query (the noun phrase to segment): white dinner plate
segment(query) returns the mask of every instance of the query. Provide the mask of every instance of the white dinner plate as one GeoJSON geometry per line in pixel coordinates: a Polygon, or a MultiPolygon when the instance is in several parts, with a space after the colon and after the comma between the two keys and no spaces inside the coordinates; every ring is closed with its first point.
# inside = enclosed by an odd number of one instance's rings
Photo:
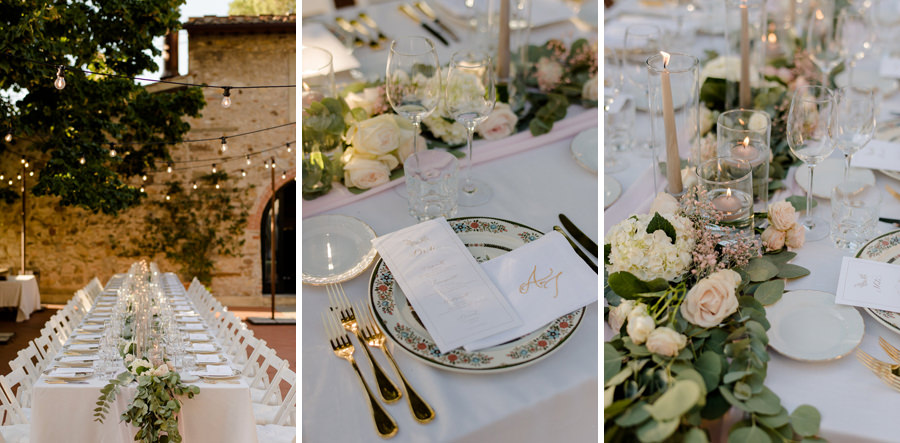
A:
{"type": "Polygon", "coordinates": [[[604,209],[610,207],[622,195],[622,185],[613,177],[608,175],[604,175],[604,209]]]}
{"type": "Polygon", "coordinates": [[[594,174],[598,173],[598,157],[599,147],[598,128],[591,128],[577,134],[571,142],[570,149],[574,158],[578,164],[594,174]]]}
{"type": "MultiPolygon", "coordinates": [[[[875,138],[879,140],[884,140],[894,142],[900,141],[900,125],[896,125],[897,121],[895,120],[893,125],[885,129],[879,130],[876,135],[875,138]]],[[[900,180],[900,171],[895,171],[879,169],[879,171],[891,178],[896,180],[900,180]]]]}
{"type": "MultiPolygon", "coordinates": [[[[844,160],[836,158],[828,158],[815,167],[814,183],[812,193],[815,198],[830,199],[833,188],[844,181],[844,160]]],[[[867,184],[874,185],[876,180],[873,172],[868,169],[856,168],[852,168],[850,172],[850,179],[867,184]]],[[[795,172],[795,181],[805,192],[808,188],[809,178],[808,165],[802,164],[795,172]]]]}
{"type": "MultiPolygon", "coordinates": [[[[571,336],[580,324],[585,307],[558,318],[531,333],[512,341],[485,349],[469,352],[460,347],[444,354],[440,353],[439,349],[421,323],[383,260],[379,259],[373,271],[368,289],[370,304],[379,327],[397,346],[424,363],[446,370],[470,373],[487,373],[513,370],[538,362],[560,348],[571,336]]],[[[499,219],[483,217],[466,217],[447,220],[450,225],[479,263],[489,260],[542,236],[541,232],[521,224],[499,219]]]]}
{"type": "MultiPolygon", "coordinates": [[[[875,238],[862,247],[856,255],[857,258],[881,262],[900,264],[900,231],[892,231],[875,238]]],[[[896,333],[900,334],[900,313],[871,308],[863,308],[867,313],[889,329],[896,333]]]]}
{"type": "Polygon", "coordinates": [[[807,290],[786,291],[780,301],[766,307],[766,316],[772,327],[768,330],[769,345],[781,354],[793,359],[803,361],[827,361],[843,357],[857,347],[861,341],[864,333],[864,323],[862,317],[854,307],[835,304],[835,295],[821,291],[807,290]]]}
{"type": "Polygon", "coordinates": [[[302,245],[302,282],[314,285],[322,285],[341,282],[354,278],[365,270],[375,258],[376,251],[371,242],[376,236],[373,229],[357,218],[343,215],[322,215],[303,220],[302,245]]]}

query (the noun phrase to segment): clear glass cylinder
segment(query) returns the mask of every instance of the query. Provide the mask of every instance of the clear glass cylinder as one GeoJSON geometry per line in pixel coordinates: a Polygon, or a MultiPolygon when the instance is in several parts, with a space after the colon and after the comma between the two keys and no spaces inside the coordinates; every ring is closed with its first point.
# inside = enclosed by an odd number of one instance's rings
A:
{"type": "Polygon", "coordinates": [[[766,0],[725,0],[725,17],[726,55],[729,65],[735,68],[728,70],[726,81],[726,94],[725,109],[742,108],[749,109],[753,108],[753,92],[763,87],[765,82],[762,71],[766,61],[766,48],[768,44],[768,29],[766,5],[766,0]],[[741,86],[742,78],[747,78],[749,85],[741,86]]]}
{"type": "Polygon", "coordinates": [[[719,213],[720,219],[716,225],[734,229],[733,235],[742,236],[753,236],[753,198],[752,169],[749,162],[731,157],[718,157],[702,162],[696,169],[697,175],[704,200],[710,203],[719,213]]]}
{"type": "Polygon", "coordinates": [[[765,111],[745,110],[732,110],[720,114],[717,121],[717,157],[732,157],[749,162],[752,168],[754,206],[759,213],[766,210],[768,199],[769,169],[769,163],[771,156],[770,144],[771,128],[771,119],[765,111]]]}
{"type": "Polygon", "coordinates": [[[312,102],[320,101],[326,97],[336,97],[333,67],[333,58],[330,52],[322,48],[310,46],[303,46],[301,50],[301,85],[302,107],[304,110],[309,107],[312,102]]]}
{"type": "Polygon", "coordinates": [[[661,172],[669,178],[669,192],[673,194],[681,194],[683,190],[680,173],[682,159],[686,159],[691,167],[697,166],[700,158],[699,84],[699,60],[695,56],[682,53],[661,53],[652,56],[647,59],[649,110],[651,133],[651,147],[658,156],[661,172]],[[664,65],[664,56],[669,56],[668,63],[664,65]],[[677,179],[671,176],[678,173],[677,179]]]}
{"type": "Polygon", "coordinates": [[[468,46],[492,55],[497,65],[498,100],[502,102],[508,103],[514,112],[519,113],[525,108],[526,101],[525,96],[527,81],[532,67],[528,57],[528,53],[531,25],[531,0],[472,0],[474,32],[470,34],[468,46]],[[509,1],[509,28],[508,56],[504,58],[500,53],[504,45],[500,44],[501,1],[509,1]],[[504,71],[500,65],[504,60],[508,62],[508,71],[504,71]]]}

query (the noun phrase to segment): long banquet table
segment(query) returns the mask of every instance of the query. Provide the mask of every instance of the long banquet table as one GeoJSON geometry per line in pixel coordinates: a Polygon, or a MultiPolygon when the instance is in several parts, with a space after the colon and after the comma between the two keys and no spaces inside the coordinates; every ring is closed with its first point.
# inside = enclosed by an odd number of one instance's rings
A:
{"type": "MultiPolygon", "coordinates": [[[[136,429],[130,424],[120,421],[119,417],[128,406],[135,391],[134,385],[122,389],[103,423],[93,421],[93,410],[101,389],[107,382],[92,376],[83,384],[48,384],[46,375],[42,375],[33,388],[31,427],[31,442],[38,443],[77,442],[106,443],[124,443],[132,441],[136,429]]],[[[258,441],[249,388],[242,378],[237,384],[227,383],[212,384],[201,381],[189,383],[200,387],[200,393],[192,399],[183,398],[179,422],[179,429],[185,442],[234,443],[253,443],[258,441]]],[[[162,274],[165,291],[171,296],[183,296],[186,290],[174,274],[162,274]]],[[[120,274],[111,278],[97,300],[114,300],[117,288],[126,277],[120,274]]],[[[87,321],[101,310],[97,305],[82,320],[87,321]]],[[[206,331],[214,337],[215,332],[206,331]]]]}
{"type": "MultiPolygon", "coordinates": [[[[780,397],[785,408],[790,411],[803,404],[815,406],[822,415],[820,436],[834,442],[894,442],[900,435],[900,422],[896,418],[896,412],[900,406],[900,393],[890,389],[851,355],[839,359],[818,363],[793,360],[778,353],[770,348],[771,359],[769,363],[766,385],[780,397]]],[[[626,171],[610,174],[622,184],[624,194],[604,212],[604,230],[608,230],[631,213],[647,212],[653,197],[652,176],[650,172],[650,158],[632,150],[623,156],[630,163],[626,171]]],[[[835,294],[842,257],[855,255],[855,251],[837,249],[827,237],[818,241],[808,242],[796,251],[798,255],[792,262],[811,270],[810,276],[787,281],[786,290],[812,289],[835,294]]],[[[889,360],[878,344],[878,338],[882,337],[895,346],[900,347],[900,337],[859,308],[865,323],[865,333],[859,348],[883,360],[889,360]]],[[[875,172],[877,188],[883,192],[882,217],[900,218],[900,202],[883,191],[886,184],[900,189],[900,183],[879,172],[875,172]]],[[[897,125],[896,118],[889,113],[900,109],[900,99],[895,95],[885,99],[881,106],[882,114],[878,119],[879,125],[897,125]]],[[[791,170],[785,182],[789,188],[773,196],[773,202],[791,195],[805,195],[793,178],[795,170],[791,170]]],[[[694,46],[695,54],[702,55],[704,49],[723,49],[715,44],[717,36],[697,36],[694,46]]],[[[831,210],[828,199],[817,198],[819,205],[813,210],[822,219],[830,222],[831,210]]],[[[635,134],[650,131],[646,114],[638,113],[635,134]]],[[[878,233],[889,232],[898,228],[885,223],[878,223],[878,233]]],[[[614,336],[608,325],[604,325],[605,341],[614,336]]],[[[607,14],[607,29],[615,18],[615,14],[607,14]]],[[[840,158],[843,154],[836,150],[831,158],[840,158]]],[[[658,182],[661,190],[665,180],[659,177],[658,182]]],[[[725,441],[725,435],[713,437],[725,441]]],[[[824,179],[817,172],[816,181],[824,179]]]]}

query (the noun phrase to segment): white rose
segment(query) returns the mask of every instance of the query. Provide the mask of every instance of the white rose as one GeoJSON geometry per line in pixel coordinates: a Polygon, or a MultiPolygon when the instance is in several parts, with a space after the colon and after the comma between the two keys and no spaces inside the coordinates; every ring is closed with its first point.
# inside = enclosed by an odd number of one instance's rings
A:
{"type": "Polygon", "coordinates": [[[512,111],[509,105],[504,103],[497,103],[494,109],[488,117],[478,125],[477,131],[485,140],[494,140],[506,137],[513,133],[519,118],[512,111]]]}
{"type": "Polygon", "coordinates": [[[386,183],[390,180],[390,170],[385,164],[379,161],[355,157],[344,165],[344,184],[349,187],[356,187],[362,189],[368,189],[386,183]]]}
{"type": "Polygon", "coordinates": [[[598,76],[595,75],[583,85],[582,94],[582,99],[589,100],[598,101],[599,87],[599,83],[598,76]]]}
{"type": "MultiPolygon", "coordinates": [[[[405,163],[406,158],[410,155],[414,153],[414,140],[412,136],[408,136],[405,140],[401,142],[400,146],[397,151],[396,156],[401,163],[405,163]]],[[[416,135],[416,143],[420,152],[427,149],[427,141],[420,135],[416,135]]]]}
{"type": "Polygon", "coordinates": [[[401,135],[400,129],[395,120],[394,115],[388,114],[384,114],[355,124],[356,128],[351,128],[352,137],[350,140],[352,145],[357,152],[378,156],[386,154],[397,149],[399,145],[401,135]]]}
{"type": "Polygon", "coordinates": [[[389,171],[395,169],[399,164],[399,160],[393,155],[389,154],[387,155],[378,156],[376,159],[387,167],[389,171]]]}
{"type": "Polygon", "coordinates": [[[168,375],[169,371],[169,369],[167,365],[163,364],[158,367],[154,369],[151,371],[151,375],[160,377],[164,377],[168,375]]]}
{"type": "Polygon", "coordinates": [[[646,348],[651,352],[659,355],[671,357],[678,355],[679,351],[684,348],[687,342],[687,338],[683,335],[668,327],[660,327],[653,330],[649,335],[646,341],[646,348]]]}
{"type": "Polygon", "coordinates": [[[789,248],[796,249],[802,247],[805,241],[805,229],[800,223],[796,223],[786,232],[785,239],[785,243],[789,248]]]}
{"type": "Polygon", "coordinates": [[[774,228],[783,231],[788,231],[796,223],[798,216],[792,204],[785,201],[781,201],[770,205],[769,204],[767,216],[770,223],[774,228]]]}
{"type": "Polygon", "coordinates": [[[555,88],[559,83],[562,77],[564,70],[561,64],[546,57],[541,57],[536,64],[536,75],[540,91],[549,91],[555,88]]]}
{"type": "Polygon", "coordinates": [[[618,333],[625,322],[629,314],[634,308],[634,300],[623,300],[621,303],[610,311],[608,319],[608,323],[610,327],[614,332],[618,333]]]}
{"type": "Polygon", "coordinates": [[[735,289],[740,280],[740,275],[731,270],[720,270],[701,280],[689,290],[680,309],[683,316],[690,323],[706,328],[717,326],[726,318],[735,312],[739,306],[735,293],[735,289]]]}
{"type": "Polygon", "coordinates": [[[626,331],[628,335],[635,344],[641,344],[645,342],[647,338],[656,327],[654,319],[648,315],[645,309],[642,313],[635,308],[628,316],[626,331]]]}
{"type": "Polygon", "coordinates": [[[383,105],[382,98],[381,99],[383,92],[381,87],[372,87],[366,88],[360,93],[348,93],[345,100],[350,109],[361,108],[370,116],[380,111],[383,105]]]}
{"type": "Polygon", "coordinates": [[[649,212],[651,214],[657,213],[664,214],[675,214],[679,209],[679,202],[672,195],[660,191],[652,203],[649,212]]]}
{"type": "Polygon", "coordinates": [[[779,230],[770,225],[765,229],[761,235],[761,239],[763,244],[767,250],[772,251],[781,249],[784,245],[786,236],[784,231],[779,230]]]}
{"type": "Polygon", "coordinates": [[[753,131],[759,131],[765,129],[769,124],[769,119],[767,114],[758,113],[754,113],[751,117],[748,123],[749,129],[753,131]]]}

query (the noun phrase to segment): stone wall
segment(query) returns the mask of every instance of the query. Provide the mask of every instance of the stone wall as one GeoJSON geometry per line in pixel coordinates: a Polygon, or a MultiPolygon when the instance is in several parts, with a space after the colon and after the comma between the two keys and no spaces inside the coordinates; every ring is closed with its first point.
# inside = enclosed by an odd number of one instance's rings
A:
{"type": "MultiPolygon", "coordinates": [[[[114,217],[59,205],[56,198],[28,196],[27,266],[40,273],[40,288],[45,300],[52,300],[55,293],[67,297],[95,276],[104,282],[113,274],[125,271],[136,258],[121,256],[130,246],[129,238],[144,229],[143,220],[149,207],[133,208],[114,217]]],[[[280,129],[229,139],[227,152],[220,153],[221,142],[188,143],[169,148],[174,161],[218,159],[217,169],[228,171],[230,178],[226,186],[250,189],[243,203],[249,214],[248,225],[243,234],[244,244],[239,257],[217,257],[211,291],[221,298],[243,297],[247,304],[262,304],[267,298],[262,295],[262,266],[259,224],[263,209],[271,197],[270,170],[263,167],[265,161],[274,157],[276,164],[276,189],[296,176],[296,143],[289,153],[284,144],[297,138],[296,124],[280,129]],[[251,157],[251,166],[246,164],[246,155],[281,145],[277,150],[251,157]],[[246,170],[247,176],[241,178],[240,169],[246,170]]],[[[242,33],[191,35],[189,41],[189,74],[181,79],[188,82],[216,85],[290,85],[296,82],[295,68],[296,46],[294,33],[242,33]]],[[[192,129],[185,139],[205,139],[265,128],[296,121],[295,88],[232,90],[233,105],[227,109],[221,107],[222,90],[206,88],[204,94],[207,102],[201,117],[188,119],[192,129]]],[[[8,265],[15,270],[20,260],[21,202],[10,205],[0,202],[0,266],[8,265]]],[[[164,199],[164,182],[179,179],[187,190],[195,179],[211,171],[208,161],[200,167],[167,173],[164,164],[143,183],[150,199],[164,199]]],[[[158,262],[161,269],[176,271],[178,266],[159,256],[150,258],[158,262]]],[[[172,86],[157,84],[147,88],[161,93],[172,86]]],[[[141,180],[136,177],[132,183],[140,186],[141,180]]],[[[181,276],[188,282],[191,276],[181,276]]]]}

